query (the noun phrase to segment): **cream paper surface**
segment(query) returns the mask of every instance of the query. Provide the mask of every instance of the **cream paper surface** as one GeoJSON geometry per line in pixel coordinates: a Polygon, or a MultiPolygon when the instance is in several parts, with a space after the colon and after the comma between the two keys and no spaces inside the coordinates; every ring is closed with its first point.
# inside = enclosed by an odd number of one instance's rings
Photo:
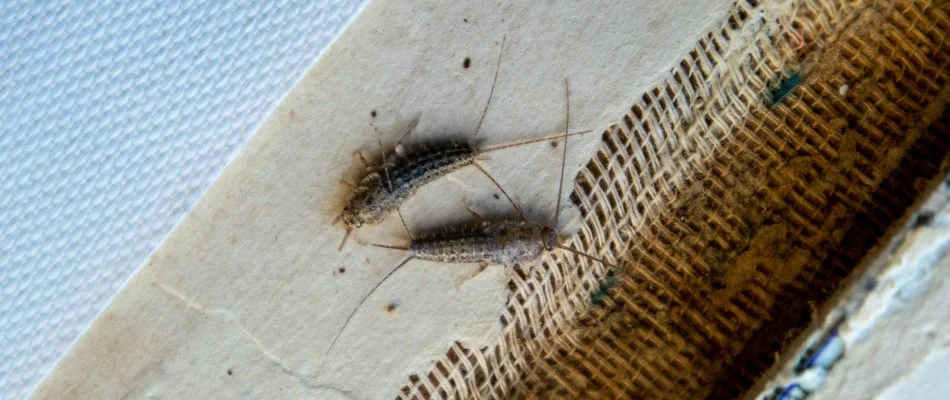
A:
{"type": "MultiPolygon", "coordinates": [[[[704,31],[720,21],[728,3],[695,1],[498,4],[494,2],[376,2],[369,5],[296,86],[231,165],[34,393],[35,398],[236,398],[391,398],[410,374],[426,372],[454,340],[471,347],[484,347],[501,326],[498,317],[506,302],[505,267],[496,265],[473,277],[477,265],[449,265],[413,260],[383,284],[358,312],[330,355],[323,355],[353,307],[405,254],[366,246],[351,239],[342,253],[336,250],[344,229],[331,225],[350,189],[339,180],[357,181],[363,168],[353,153],[379,154],[373,123],[387,149],[416,116],[420,118],[408,143],[428,138],[469,138],[488,97],[502,38],[506,42],[493,100],[481,130],[482,147],[563,132],[565,120],[564,78],[570,78],[571,131],[593,129],[595,133],[570,139],[559,232],[571,235],[574,215],[568,198],[575,172],[592,157],[607,123],[617,120],[643,91],[652,88],[704,31]]],[[[477,169],[466,168],[425,187],[401,209],[412,232],[419,232],[470,219],[464,204],[484,215],[507,215],[512,207],[477,169]]],[[[482,163],[535,221],[553,221],[561,148],[541,143],[492,153],[482,163]]],[[[404,245],[408,239],[397,216],[353,234],[362,241],[404,245]]]]}

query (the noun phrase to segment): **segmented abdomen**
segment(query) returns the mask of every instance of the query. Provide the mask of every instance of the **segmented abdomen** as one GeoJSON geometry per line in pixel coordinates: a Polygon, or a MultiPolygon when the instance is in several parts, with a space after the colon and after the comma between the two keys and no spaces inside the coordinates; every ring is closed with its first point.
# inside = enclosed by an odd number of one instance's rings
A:
{"type": "Polygon", "coordinates": [[[475,149],[463,143],[434,145],[420,148],[403,157],[392,159],[384,166],[388,168],[388,181],[386,170],[381,166],[363,179],[355,190],[349,204],[350,210],[360,218],[363,224],[377,224],[397,209],[405,201],[412,196],[424,185],[440,177],[459,169],[472,164],[477,153],[475,149]]]}
{"type": "MultiPolygon", "coordinates": [[[[466,144],[457,143],[434,146],[423,146],[407,155],[401,163],[397,161],[389,173],[393,188],[393,194],[401,193],[402,201],[413,195],[422,186],[440,177],[459,169],[472,164],[477,153],[476,150],[466,144]]],[[[387,188],[384,181],[382,187],[387,188]]]]}
{"type": "Polygon", "coordinates": [[[469,231],[463,231],[437,237],[419,238],[413,241],[408,250],[409,254],[418,259],[447,263],[465,263],[486,262],[490,264],[511,264],[538,259],[544,250],[539,240],[535,229],[521,226],[509,228],[511,224],[500,229],[489,228],[469,231]]]}

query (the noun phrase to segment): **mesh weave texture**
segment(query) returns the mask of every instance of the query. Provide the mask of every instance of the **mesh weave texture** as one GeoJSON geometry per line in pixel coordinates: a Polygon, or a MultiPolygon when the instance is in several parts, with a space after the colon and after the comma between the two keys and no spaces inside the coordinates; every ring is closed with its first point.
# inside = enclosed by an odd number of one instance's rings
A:
{"type": "Polygon", "coordinates": [[[570,245],[622,267],[617,271],[564,252],[552,253],[535,265],[519,265],[509,284],[509,309],[501,318],[505,328],[494,346],[470,350],[455,342],[431,370],[410,376],[396,398],[737,398],[774,362],[774,354],[810,321],[814,306],[828,297],[935,177],[946,172],[950,141],[946,114],[950,21],[945,1],[817,1],[765,2],[739,1],[720,28],[701,38],[665,81],[636,100],[629,112],[603,134],[603,146],[577,177],[572,198],[586,222],[570,245]]]}

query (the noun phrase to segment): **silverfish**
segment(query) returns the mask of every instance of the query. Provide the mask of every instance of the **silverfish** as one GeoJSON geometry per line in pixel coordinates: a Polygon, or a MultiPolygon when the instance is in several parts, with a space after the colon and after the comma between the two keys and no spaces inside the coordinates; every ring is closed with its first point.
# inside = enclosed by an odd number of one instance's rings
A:
{"type": "MultiPolygon", "coordinates": [[[[475,140],[491,103],[505,42],[503,37],[489,98],[469,143],[447,140],[435,140],[406,149],[402,142],[412,129],[411,126],[401,138],[388,158],[377,135],[382,161],[380,165],[370,165],[361,154],[360,158],[367,167],[368,172],[354,187],[340,215],[332,223],[343,221],[346,231],[338,249],[342,250],[352,231],[366,225],[376,225],[394,212],[399,213],[400,206],[415,194],[422,186],[459,169],[473,165],[496,184],[491,176],[478,162],[478,156],[485,153],[539,142],[559,139],[562,135],[551,136],[478,149],[475,140]]],[[[591,130],[567,134],[567,136],[580,135],[591,132],[591,130]]],[[[502,193],[511,201],[510,196],[502,189],[502,193]]],[[[409,125],[414,126],[417,119],[409,125]]]]}

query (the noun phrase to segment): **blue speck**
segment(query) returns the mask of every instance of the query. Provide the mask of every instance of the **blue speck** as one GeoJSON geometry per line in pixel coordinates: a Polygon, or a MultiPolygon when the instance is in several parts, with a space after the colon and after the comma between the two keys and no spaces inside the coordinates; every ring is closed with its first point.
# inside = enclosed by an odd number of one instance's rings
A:
{"type": "Polygon", "coordinates": [[[803,77],[797,73],[793,73],[793,74],[781,80],[775,89],[770,94],[770,107],[775,107],[796,88],[802,83],[803,77]]]}

